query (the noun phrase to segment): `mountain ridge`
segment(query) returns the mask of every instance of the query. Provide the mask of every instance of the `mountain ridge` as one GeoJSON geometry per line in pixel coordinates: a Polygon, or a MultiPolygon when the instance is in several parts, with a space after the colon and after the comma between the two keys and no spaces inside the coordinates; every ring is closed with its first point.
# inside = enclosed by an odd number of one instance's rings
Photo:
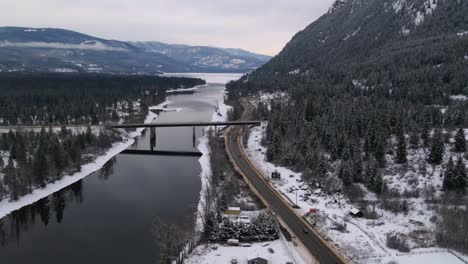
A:
{"type": "MultiPolygon", "coordinates": [[[[299,69],[300,74],[309,70],[327,65],[350,64],[360,64],[368,60],[375,60],[381,53],[393,50],[397,47],[408,46],[399,51],[418,49],[417,47],[410,47],[415,43],[419,42],[430,48],[448,49],[449,45],[456,43],[465,43],[467,35],[459,36],[464,32],[468,32],[468,19],[465,14],[468,13],[468,3],[464,1],[426,0],[387,0],[383,1],[367,0],[337,0],[332,6],[327,13],[296,34],[276,57],[249,76],[250,80],[270,74],[287,74],[299,69]]],[[[453,56],[463,57],[461,53],[453,56]]]]}
{"type": "MultiPolygon", "coordinates": [[[[203,63],[193,63],[193,59],[189,60],[174,56],[170,57],[163,53],[150,51],[142,42],[130,42],[115,40],[109,40],[65,29],[53,28],[5,27],[0,27],[0,72],[22,71],[29,72],[92,72],[138,74],[157,74],[165,72],[248,72],[262,65],[266,60],[258,60],[252,57],[244,57],[230,54],[222,49],[200,46],[200,49],[210,50],[208,54],[198,56],[203,63]],[[219,59],[212,56],[217,53],[222,53],[219,59]]],[[[178,45],[189,49],[189,45],[178,45]]]]}

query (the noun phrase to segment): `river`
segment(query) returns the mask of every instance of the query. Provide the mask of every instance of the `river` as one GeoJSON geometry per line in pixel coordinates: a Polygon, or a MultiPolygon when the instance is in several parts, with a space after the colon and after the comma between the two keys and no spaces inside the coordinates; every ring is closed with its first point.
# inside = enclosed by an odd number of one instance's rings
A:
{"type": "MultiPolygon", "coordinates": [[[[0,220],[0,264],[42,263],[52,264],[57,263],[158,263],[159,258],[155,240],[151,232],[152,223],[156,217],[168,221],[184,225],[191,223],[198,203],[201,185],[200,173],[201,167],[197,157],[136,156],[121,154],[116,156],[101,169],[76,183],[53,194],[48,197],[14,212],[0,220]]],[[[205,76],[209,84],[193,94],[175,95],[169,96],[169,108],[180,108],[181,112],[162,112],[155,122],[210,121],[217,103],[222,100],[225,80],[238,78],[238,75],[212,75],[205,76]]],[[[157,128],[157,149],[195,151],[192,139],[192,128],[157,128]]],[[[149,132],[139,137],[132,148],[149,150],[149,132]]],[[[202,136],[202,128],[197,128],[197,137],[202,136]]]]}

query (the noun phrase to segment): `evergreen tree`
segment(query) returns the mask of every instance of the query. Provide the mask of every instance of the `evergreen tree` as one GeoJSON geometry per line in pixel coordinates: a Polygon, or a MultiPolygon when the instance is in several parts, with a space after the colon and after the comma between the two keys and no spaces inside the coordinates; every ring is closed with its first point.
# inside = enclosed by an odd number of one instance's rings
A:
{"type": "Polygon", "coordinates": [[[383,194],[385,188],[384,185],[383,177],[382,177],[381,173],[377,173],[374,181],[373,186],[371,186],[371,189],[377,194],[383,194]]]}
{"type": "Polygon", "coordinates": [[[454,189],[456,185],[455,181],[455,177],[454,164],[452,157],[451,156],[446,166],[446,168],[443,174],[443,189],[446,190],[450,190],[454,189]]]}
{"type": "Polygon", "coordinates": [[[467,184],[467,177],[466,170],[463,158],[461,157],[459,157],[457,163],[457,164],[454,170],[454,182],[456,186],[456,189],[461,190],[459,191],[465,192],[465,191],[467,184]]]}
{"type": "Polygon", "coordinates": [[[327,176],[328,171],[327,166],[327,162],[323,156],[320,156],[318,166],[317,168],[318,176],[324,178],[327,176]]]}
{"type": "Polygon", "coordinates": [[[466,150],[466,141],[464,132],[463,128],[459,128],[455,136],[455,151],[458,152],[465,152],[466,150]]]}
{"type": "Polygon", "coordinates": [[[429,129],[425,124],[424,127],[423,126],[421,134],[421,138],[423,141],[423,145],[425,148],[429,147],[430,143],[430,140],[429,129]]]}
{"type": "Polygon", "coordinates": [[[440,129],[436,129],[431,141],[431,148],[429,156],[429,162],[436,165],[442,164],[441,163],[443,159],[444,149],[444,144],[441,130],[440,129]]]}
{"type": "Polygon", "coordinates": [[[379,167],[384,168],[386,164],[386,140],[380,140],[376,143],[374,156],[379,165],[379,167]]]}
{"type": "Polygon", "coordinates": [[[358,151],[354,153],[353,158],[353,167],[354,181],[357,182],[363,182],[363,163],[360,151],[358,151]]]}
{"type": "Polygon", "coordinates": [[[354,174],[353,165],[351,161],[346,161],[342,163],[339,171],[338,176],[342,180],[343,184],[348,186],[352,184],[354,181],[354,174]]]}
{"type": "Polygon", "coordinates": [[[396,163],[398,164],[402,164],[407,162],[407,156],[406,141],[404,133],[404,131],[401,125],[400,125],[397,130],[397,137],[398,141],[396,157],[396,163]]]}
{"type": "Polygon", "coordinates": [[[419,137],[417,131],[413,130],[410,134],[409,142],[410,144],[410,148],[413,149],[417,149],[419,146],[419,137]]]}
{"type": "Polygon", "coordinates": [[[8,163],[4,170],[5,178],[4,180],[6,185],[7,186],[10,193],[10,198],[13,202],[14,201],[18,200],[20,192],[20,188],[16,173],[16,171],[13,160],[10,156],[8,163]]]}
{"type": "Polygon", "coordinates": [[[39,185],[41,187],[45,187],[46,181],[46,179],[48,175],[48,165],[46,155],[45,147],[41,144],[37,150],[34,156],[33,167],[33,172],[35,180],[35,183],[39,185]]]}

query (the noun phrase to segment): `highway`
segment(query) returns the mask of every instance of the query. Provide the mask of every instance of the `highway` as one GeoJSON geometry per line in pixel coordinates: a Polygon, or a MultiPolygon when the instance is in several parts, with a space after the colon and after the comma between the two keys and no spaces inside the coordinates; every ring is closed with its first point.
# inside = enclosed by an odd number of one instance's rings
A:
{"type": "MultiPolygon", "coordinates": [[[[274,190],[252,163],[244,152],[241,141],[243,130],[241,127],[229,127],[225,134],[226,150],[235,168],[244,178],[253,190],[267,206],[286,226],[302,243],[316,259],[319,263],[330,264],[346,263],[343,256],[333,248],[302,218],[294,210],[287,201],[282,198],[280,193],[274,190]]],[[[251,120],[253,108],[251,103],[246,100],[242,100],[244,112],[239,121],[251,120]]],[[[312,258],[309,263],[313,263],[312,258]]]]}

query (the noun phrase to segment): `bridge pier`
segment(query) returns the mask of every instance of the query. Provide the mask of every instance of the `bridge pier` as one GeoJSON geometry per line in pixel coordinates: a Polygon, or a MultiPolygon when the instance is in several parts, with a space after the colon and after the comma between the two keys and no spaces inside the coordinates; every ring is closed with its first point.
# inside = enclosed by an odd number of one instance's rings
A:
{"type": "Polygon", "coordinates": [[[153,127],[151,128],[150,129],[150,150],[153,151],[156,146],[156,129],[157,128],[153,127]]]}
{"type": "Polygon", "coordinates": [[[193,144],[193,148],[197,147],[196,146],[196,131],[194,126],[193,128],[193,132],[192,136],[193,144]]]}

